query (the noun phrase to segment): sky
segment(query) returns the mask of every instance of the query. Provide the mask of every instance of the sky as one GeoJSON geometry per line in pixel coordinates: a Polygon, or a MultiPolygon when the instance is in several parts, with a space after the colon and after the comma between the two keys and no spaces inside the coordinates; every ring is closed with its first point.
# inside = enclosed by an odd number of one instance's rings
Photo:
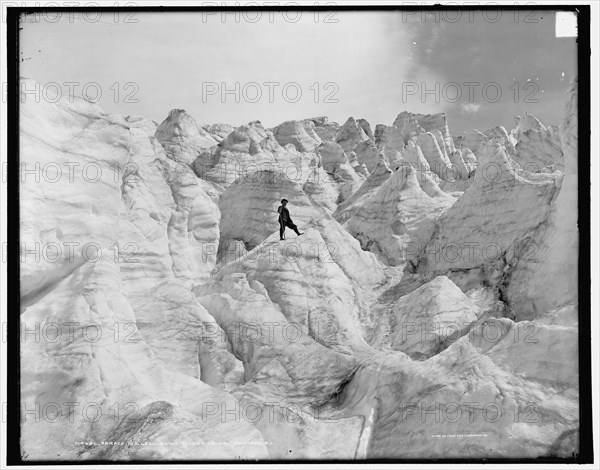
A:
{"type": "Polygon", "coordinates": [[[484,130],[497,125],[514,128],[514,116],[529,112],[546,124],[560,124],[567,87],[577,70],[576,37],[556,37],[554,11],[488,11],[426,12],[389,10],[385,11],[290,12],[218,12],[104,13],[100,14],[60,13],[23,17],[21,27],[21,76],[38,80],[41,99],[57,90],[66,97],[70,90],[99,104],[106,112],[147,117],[160,123],[172,108],[186,109],[201,124],[225,122],[237,126],[259,119],[268,128],[287,120],[325,115],[341,124],[350,116],[367,119],[373,128],[379,123],[391,124],[400,112],[430,113],[445,112],[453,136],[472,129],[484,130]]]}

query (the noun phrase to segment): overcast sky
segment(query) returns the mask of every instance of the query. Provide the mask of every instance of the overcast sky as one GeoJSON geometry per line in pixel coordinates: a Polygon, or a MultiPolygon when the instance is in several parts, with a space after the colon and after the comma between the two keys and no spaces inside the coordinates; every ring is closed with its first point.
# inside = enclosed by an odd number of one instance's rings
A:
{"type": "Polygon", "coordinates": [[[48,91],[57,82],[65,95],[71,87],[81,95],[84,85],[87,97],[94,100],[99,90],[102,94],[98,102],[106,112],[140,115],[161,122],[172,108],[184,108],[201,123],[226,122],[237,126],[257,119],[270,128],[285,120],[325,115],[341,124],[350,116],[367,119],[373,127],[378,123],[391,124],[399,112],[445,112],[453,135],[475,128],[482,130],[500,124],[511,129],[514,115],[530,112],[547,124],[558,124],[563,112],[564,94],[577,66],[576,38],[555,36],[555,13],[548,11],[516,13],[505,11],[448,12],[444,15],[402,11],[317,13],[311,12],[253,12],[204,15],[200,12],[116,14],[105,12],[100,16],[62,13],[23,19],[21,35],[21,75],[37,80],[48,91]]]}

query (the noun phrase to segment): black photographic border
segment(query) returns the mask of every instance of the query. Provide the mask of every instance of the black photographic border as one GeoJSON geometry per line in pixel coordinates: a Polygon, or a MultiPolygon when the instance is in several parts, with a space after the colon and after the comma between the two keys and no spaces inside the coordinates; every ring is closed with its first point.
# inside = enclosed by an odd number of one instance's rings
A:
{"type": "Polygon", "coordinates": [[[591,130],[590,99],[590,22],[590,5],[534,5],[452,6],[434,5],[428,6],[370,5],[285,6],[269,7],[258,6],[244,7],[152,6],[92,7],[7,7],[7,189],[7,339],[7,465],[78,465],[171,464],[243,464],[248,465],[316,463],[356,464],[465,463],[548,463],[581,464],[593,462],[591,364],[591,280],[590,235],[590,134],[591,130]],[[578,36],[577,40],[578,114],[578,224],[580,237],[578,270],[579,318],[578,337],[579,345],[579,385],[580,445],[579,454],[572,458],[549,458],[526,459],[495,458],[407,459],[321,460],[266,460],[256,461],[212,460],[190,461],[149,461],[145,460],[117,461],[92,460],[76,461],[46,460],[23,460],[21,455],[20,378],[20,323],[15,313],[21,311],[20,280],[19,152],[19,68],[19,19],[21,15],[45,12],[180,12],[225,11],[411,11],[502,10],[571,11],[577,15],[578,36]]]}

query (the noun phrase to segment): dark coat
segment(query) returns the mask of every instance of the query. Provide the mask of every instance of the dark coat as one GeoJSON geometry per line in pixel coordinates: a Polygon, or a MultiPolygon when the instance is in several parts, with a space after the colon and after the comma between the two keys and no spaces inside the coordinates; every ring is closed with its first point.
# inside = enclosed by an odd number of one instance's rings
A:
{"type": "Polygon", "coordinates": [[[280,205],[278,209],[279,217],[279,221],[284,223],[287,222],[292,222],[288,209],[282,205],[280,205]]]}

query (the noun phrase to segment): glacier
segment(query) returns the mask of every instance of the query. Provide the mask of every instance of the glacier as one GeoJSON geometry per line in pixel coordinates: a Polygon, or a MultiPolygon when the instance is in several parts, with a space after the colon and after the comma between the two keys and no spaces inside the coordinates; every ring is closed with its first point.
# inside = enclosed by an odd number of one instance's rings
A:
{"type": "Polygon", "coordinates": [[[561,124],[547,127],[531,114],[515,118],[515,129],[494,128],[453,137],[445,114],[426,115],[402,111],[390,126],[350,117],[342,125],[322,117],[287,121],[269,130],[258,120],[236,127],[223,123],[198,123],[185,109],[173,109],[161,124],[142,117],[105,113],[97,104],[68,96],[54,102],[22,99],[20,115],[21,363],[21,453],[24,460],[161,460],[410,459],[571,457],[579,452],[577,154],[577,81],[570,83],[561,124]],[[276,207],[284,196],[302,236],[279,241],[276,207]]]}

